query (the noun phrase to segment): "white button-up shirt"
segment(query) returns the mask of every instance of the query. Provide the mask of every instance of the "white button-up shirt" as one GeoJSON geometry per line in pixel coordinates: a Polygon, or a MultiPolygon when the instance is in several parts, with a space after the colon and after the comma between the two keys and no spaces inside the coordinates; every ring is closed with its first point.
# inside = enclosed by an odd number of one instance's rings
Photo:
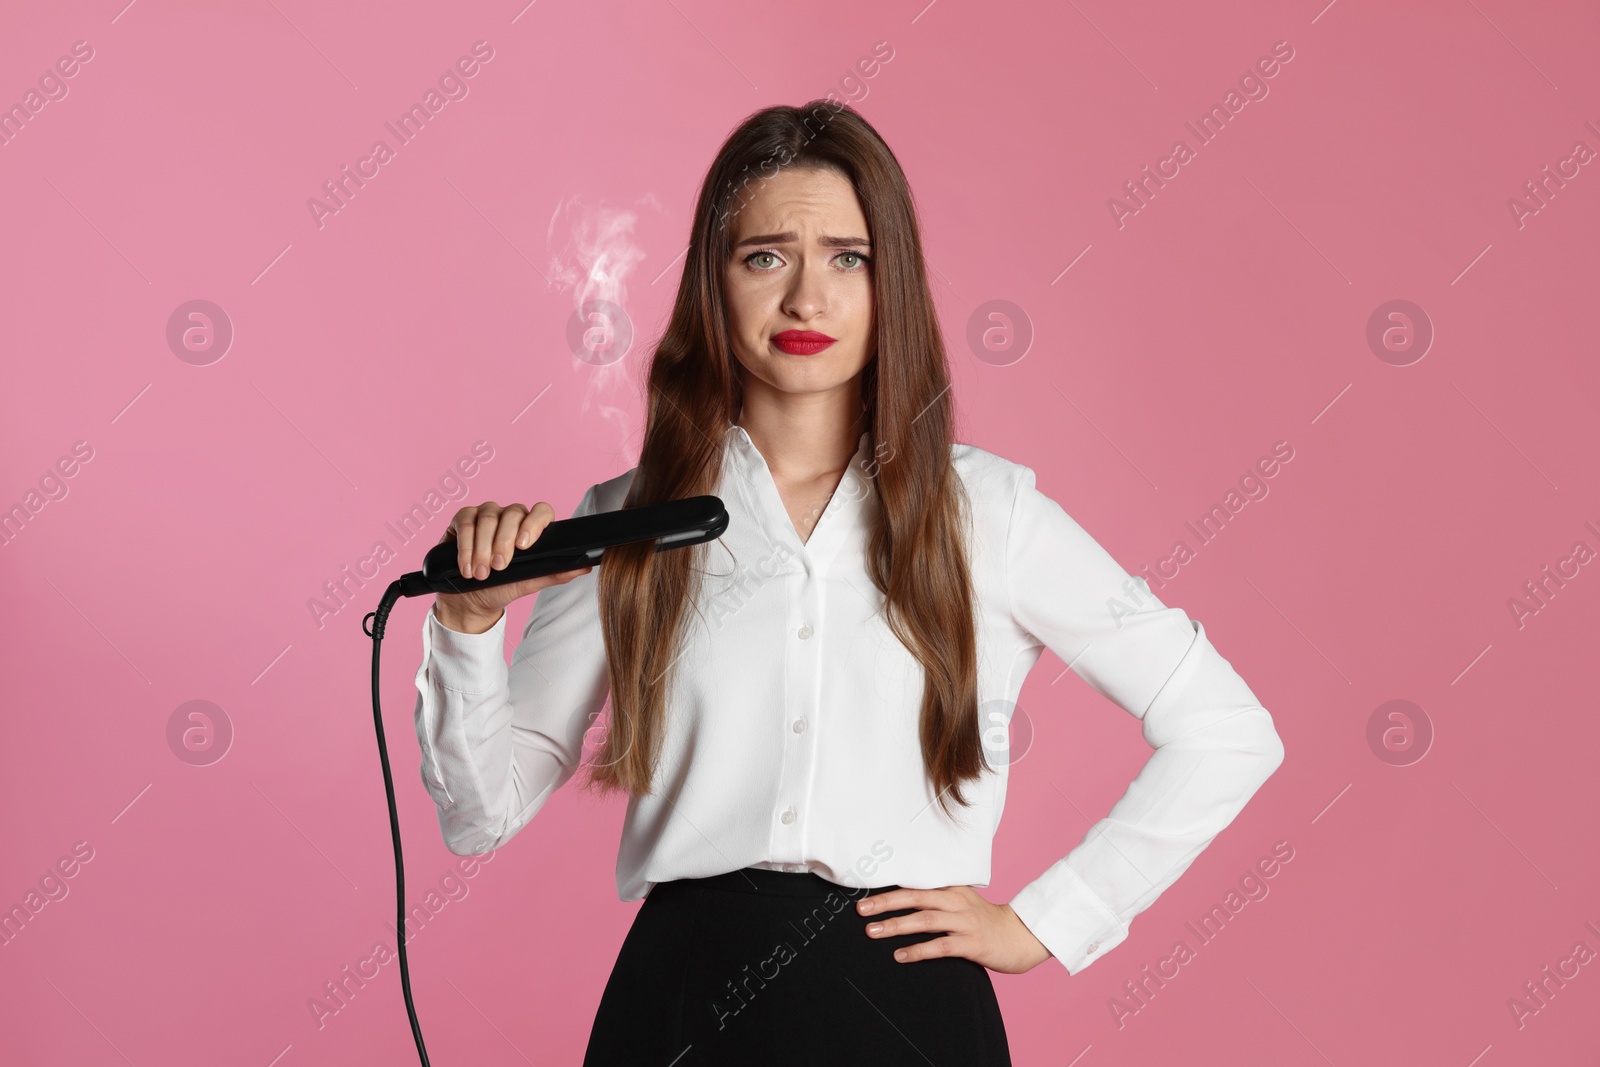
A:
{"type": "MultiPolygon", "coordinates": [[[[851,887],[988,885],[992,844],[1006,796],[1009,717],[1029,671],[1047,647],[1096,690],[1137,718],[1154,753],[1120,799],[1077,845],[1009,901],[1021,920],[1072,974],[1125,940],[1129,922],[1181,874],[1281,763],[1284,752],[1271,718],[1199,624],[1136,581],[1053,500],[1037,490],[1033,470],[968,444],[954,444],[951,461],[970,502],[969,562],[975,600],[980,726],[991,771],[961,787],[972,805],[944,814],[926,777],[918,735],[922,666],[889,630],[864,560],[877,504],[868,434],[806,542],[797,535],[764,458],[741,426],[728,427],[718,490],[731,519],[721,539],[684,551],[703,552],[705,579],[689,614],[669,696],[654,793],[628,802],[617,866],[620,899],[638,900],[660,881],[707,876],[750,866],[805,872],[851,887]]],[[[542,591],[508,668],[504,617],[482,635],[455,632],[427,613],[415,715],[423,782],[434,800],[445,842],[458,855],[482,853],[505,844],[577,770],[609,688],[599,614],[598,570],[542,591]]],[[[587,490],[574,516],[618,509],[633,475],[631,471],[587,490]]]]}

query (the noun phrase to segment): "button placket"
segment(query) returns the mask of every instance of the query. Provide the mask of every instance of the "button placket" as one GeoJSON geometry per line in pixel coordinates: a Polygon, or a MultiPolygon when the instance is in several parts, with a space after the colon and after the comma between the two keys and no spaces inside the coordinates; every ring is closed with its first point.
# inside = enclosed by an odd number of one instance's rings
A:
{"type": "MultiPolygon", "coordinates": [[[[803,750],[787,741],[783,743],[781,777],[776,797],[774,835],[776,858],[786,867],[800,856],[796,799],[805,777],[803,750]]],[[[808,703],[806,683],[809,673],[805,648],[801,643],[785,639],[785,676],[791,683],[785,688],[784,721],[792,723],[797,714],[803,715],[808,703]]],[[[805,562],[804,545],[798,545],[796,554],[801,567],[788,575],[788,616],[785,623],[787,633],[794,635],[797,630],[797,618],[804,614],[809,569],[805,562]]]]}
{"type": "MultiPolygon", "coordinates": [[[[740,476],[736,482],[740,496],[770,545],[791,544],[796,568],[789,573],[789,632],[797,641],[786,641],[784,652],[786,687],[783,697],[790,735],[782,750],[772,840],[777,861],[804,860],[804,825],[799,809],[806,805],[816,769],[817,736],[810,729],[810,721],[820,713],[821,640],[814,640],[822,622],[822,573],[826,571],[859,522],[860,494],[842,479],[807,540],[801,543],[785,508],[768,464],[742,428],[733,428],[740,476]]],[[[864,457],[869,434],[861,434],[855,459],[864,457]]]]}
{"type": "Polygon", "coordinates": [[[821,653],[820,642],[814,641],[819,610],[820,581],[815,564],[806,554],[802,545],[800,556],[803,565],[793,577],[792,612],[789,625],[794,639],[788,650],[794,684],[790,691],[788,704],[791,714],[789,725],[791,743],[785,746],[783,788],[780,793],[778,819],[780,826],[792,828],[793,834],[787,841],[791,859],[803,859],[804,837],[799,808],[804,804],[814,768],[815,746],[800,737],[809,730],[809,719],[815,715],[819,695],[817,678],[821,653]]]}

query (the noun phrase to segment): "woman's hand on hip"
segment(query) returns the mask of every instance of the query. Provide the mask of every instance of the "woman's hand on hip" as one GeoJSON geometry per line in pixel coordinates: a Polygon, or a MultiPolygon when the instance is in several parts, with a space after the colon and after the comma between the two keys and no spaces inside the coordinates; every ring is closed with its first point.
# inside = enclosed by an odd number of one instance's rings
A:
{"type": "Polygon", "coordinates": [[[1001,973],[1023,973],[1052,956],[1008,904],[992,904],[970,886],[953,886],[939,889],[896,889],[863,898],[856,903],[859,914],[874,916],[897,910],[914,909],[911,914],[875,920],[867,925],[867,935],[880,938],[922,932],[939,932],[945,935],[897,948],[894,957],[902,963],[947,956],[965,957],[1001,973]]]}

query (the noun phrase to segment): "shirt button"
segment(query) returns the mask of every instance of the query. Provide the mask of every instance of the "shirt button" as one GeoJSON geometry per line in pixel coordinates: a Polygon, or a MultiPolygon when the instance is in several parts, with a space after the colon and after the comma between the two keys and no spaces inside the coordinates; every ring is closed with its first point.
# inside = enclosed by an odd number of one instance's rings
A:
{"type": "Polygon", "coordinates": [[[1097,951],[1099,947],[1099,942],[1091,942],[1087,947],[1087,951],[1090,953],[1097,951]]]}
{"type": "Polygon", "coordinates": [[[784,811],[781,816],[781,821],[785,824],[790,824],[794,822],[796,817],[795,811],[791,808],[784,811]]]}
{"type": "Polygon", "coordinates": [[[814,633],[813,628],[808,624],[801,627],[798,632],[799,638],[803,640],[809,639],[814,633]]]}
{"type": "Polygon", "coordinates": [[[796,719],[792,725],[793,731],[798,734],[802,733],[806,730],[807,726],[806,720],[802,719],[796,719]]]}

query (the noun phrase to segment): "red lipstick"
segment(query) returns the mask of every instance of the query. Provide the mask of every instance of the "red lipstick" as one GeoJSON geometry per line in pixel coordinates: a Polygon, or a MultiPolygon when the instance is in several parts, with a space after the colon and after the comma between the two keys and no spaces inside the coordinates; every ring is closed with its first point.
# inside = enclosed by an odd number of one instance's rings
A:
{"type": "Polygon", "coordinates": [[[785,353],[797,355],[810,355],[818,353],[836,341],[834,337],[815,331],[787,330],[772,336],[773,343],[785,353]]]}

